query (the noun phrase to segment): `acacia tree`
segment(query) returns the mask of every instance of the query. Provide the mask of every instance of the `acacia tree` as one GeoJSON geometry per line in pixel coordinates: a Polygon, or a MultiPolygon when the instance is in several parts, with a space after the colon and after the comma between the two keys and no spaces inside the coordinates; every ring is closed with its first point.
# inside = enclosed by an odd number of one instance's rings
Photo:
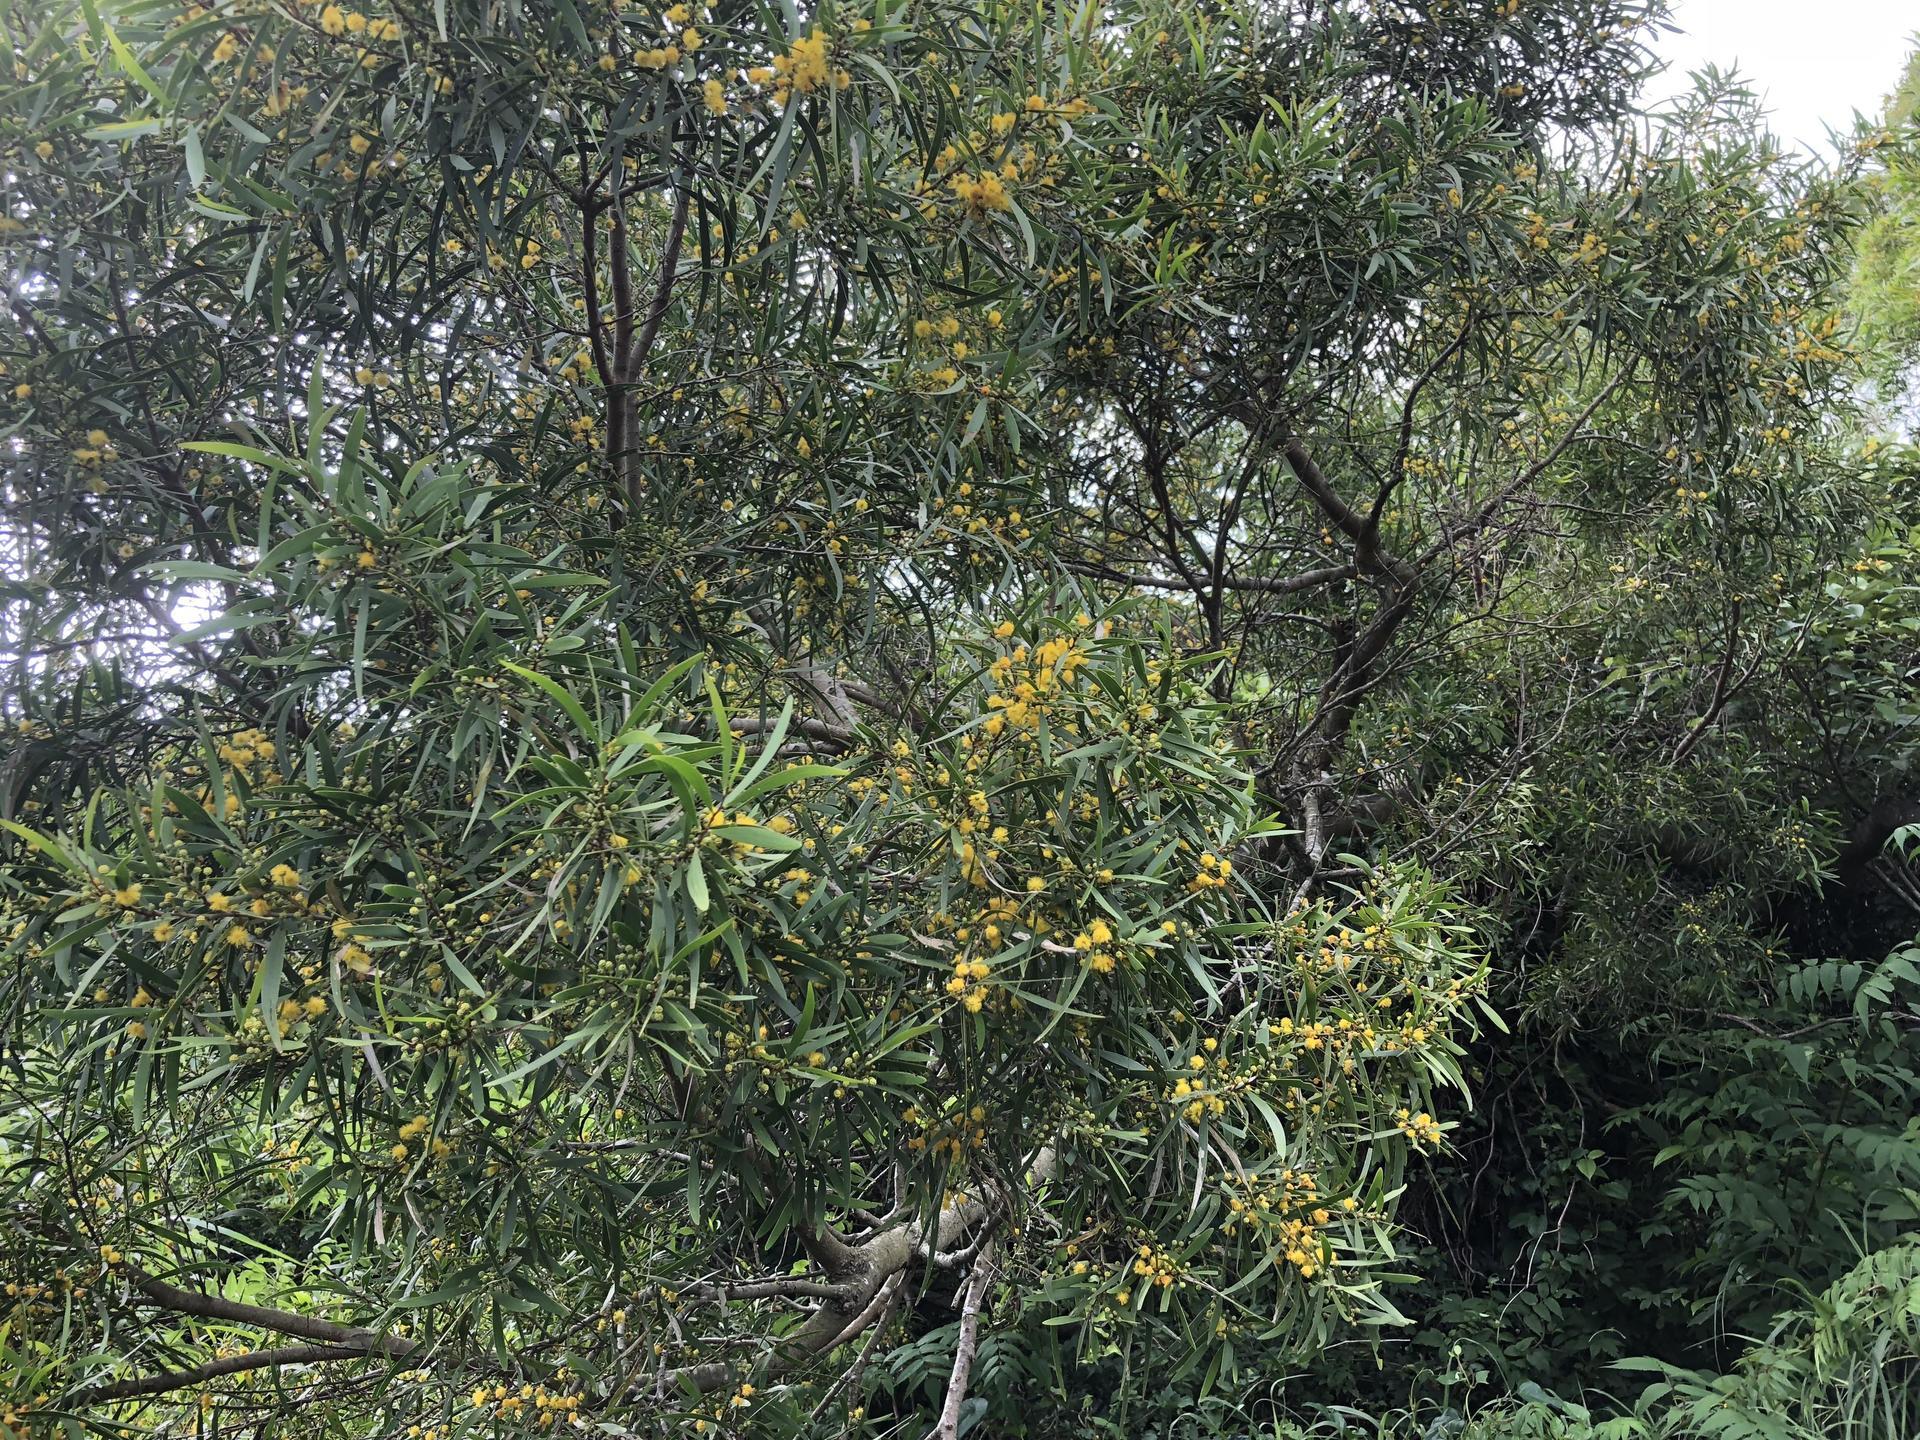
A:
{"type": "Polygon", "coordinates": [[[11,10],[7,364],[6,1157],[12,1426],[330,1429],[432,1438],[532,1429],[959,1434],[1014,1390],[1055,1400],[989,1423],[1063,1431],[1159,1377],[1202,1390],[1396,1312],[1380,1285],[1406,1156],[1436,1143],[1484,977],[1467,849],[1499,830],[1549,736],[1529,692],[1581,698],[1644,583],[1680,669],[1654,721],[1597,706],[1675,762],[1699,751],[1746,683],[1747,596],[1785,565],[1774,545],[1846,358],[1822,307],[1860,204],[1842,175],[1797,173],[1710,108],[1671,137],[1628,124],[1653,0],[1471,0],[1410,10],[1360,3],[715,6],[247,4],[16,6],[11,10]],[[1130,1376],[1098,1395],[1081,1378],[1113,1356],[1130,1376]]]}

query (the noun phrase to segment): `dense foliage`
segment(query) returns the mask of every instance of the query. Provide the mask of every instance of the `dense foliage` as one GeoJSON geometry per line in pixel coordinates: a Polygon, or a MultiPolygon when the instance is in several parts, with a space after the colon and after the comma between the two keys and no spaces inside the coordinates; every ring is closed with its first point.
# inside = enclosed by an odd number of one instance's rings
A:
{"type": "Polygon", "coordinates": [[[464,1437],[558,1430],[760,1436],[1201,1434],[1367,1425],[1635,1435],[1909,1426],[1920,1170],[1915,725],[1914,456],[1884,438],[1868,381],[1896,374],[1898,225],[1908,169],[1904,113],[1826,165],[1781,155],[1736,93],[1707,90],[1663,123],[1635,114],[1659,0],[1119,0],[1103,7],[936,0],[633,9],[615,2],[17,0],[5,10],[4,635],[0,1018],[3,1425],[16,1432],[464,1437]]]}

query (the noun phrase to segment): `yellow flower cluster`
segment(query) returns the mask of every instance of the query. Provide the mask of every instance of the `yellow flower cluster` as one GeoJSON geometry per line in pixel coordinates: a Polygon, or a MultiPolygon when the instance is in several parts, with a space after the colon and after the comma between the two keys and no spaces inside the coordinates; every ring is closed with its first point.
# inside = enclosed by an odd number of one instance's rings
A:
{"type": "Polygon", "coordinates": [[[253,767],[263,764],[267,767],[257,774],[266,783],[274,783],[278,778],[270,763],[277,758],[277,746],[262,730],[251,728],[241,731],[217,747],[216,752],[220,760],[252,778],[256,773],[253,767]]]}
{"type": "Polygon", "coordinates": [[[756,68],[749,72],[749,78],[758,84],[771,84],[775,103],[782,105],[788,104],[794,94],[809,94],[830,82],[837,89],[845,89],[852,81],[847,70],[833,68],[830,63],[829,38],[818,26],[806,35],[794,40],[786,53],[774,57],[770,66],[756,68]]]}
{"type": "Polygon", "coordinates": [[[967,1149],[982,1149],[987,1141],[984,1123],[987,1117],[985,1106],[976,1105],[964,1113],[956,1113],[950,1116],[927,1116],[916,1106],[910,1105],[902,1113],[902,1123],[918,1131],[906,1139],[906,1148],[915,1155],[929,1150],[953,1164],[960,1163],[967,1149]]]}
{"type": "Polygon", "coordinates": [[[782,835],[791,833],[795,824],[789,816],[775,816],[763,822],[746,812],[735,812],[730,815],[716,806],[707,811],[704,817],[703,843],[709,846],[728,845],[733,853],[740,855],[759,853],[764,848],[747,838],[722,837],[712,832],[721,827],[746,827],[766,829],[782,835]]]}
{"type": "Polygon", "coordinates": [[[343,942],[338,954],[339,961],[349,975],[355,979],[363,980],[371,976],[373,964],[371,954],[360,942],[363,937],[356,933],[352,918],[343,916],[333,920],[332,935],[335,940],[343,942]]]}
{"type": "Polygon", "coordinates": [[[530,1420],[539,1428],[550,1428],[577,1415],[584,1400],[580,1392],[567,1394],[549,1390],[545,1384],[522,1383],[516,1390],[502,1384],[477,1387],[470,1397],[474,1411],[487,1411],[501,1420],[530,1420]]]}
{"type": "Polygon", "coordinates": [[[947,993],[960,998],[965,1009],[970,1013],[980,1013],[988,994],[986,986],[980,983],[988,978],[991,969],[984,960],[959,958],[954,963],[954,973],[947,983],[947,993]]]}
{"type": "Polygon", "coordinates": [[[1056,635],[1030,652],[1024,644],[997,658],[988,668],[995,686],[1009,693],[989,695],[986,707],[991,711],[980,727],[991,738],[1008,729],[1031,738],[1050,709],[1044,701],[1052,693],[1072,687],[1077,678],[1076,668],[1086,663],[1086,657],[1071,637],[1056,635]]]}
{"type": "Polygon", "coordinates": [[[112,462],[118,458],[118,452],[111,444],[107,431],[95,429],[88,432],[83,445],[73,448],[71,454],[77,466],[94,477],[94,489],[97,494],[102,487],[98,484],[98,473],[103,466],[112,462]]]}
{"type": "Polygon", "coordinates": [[[327,36],[336,37],[350,34],[374,41],[393,41],[399,39],[401,32],[400,24],[392,19],[371,19],[359,11],[342,11],[338,5],[328,4],[322,9],[319,19],[320,28],[327,36]]]}
{"type": "MultiPolygon", "coordinates": [[[[1315,1176],[1311,1172],[1289,1169],[1281,1171],[1276,1184],[1250,1184],[1244,1195],[1232,1195],[1228,1201],[1229,1216],[1221,1226],[1223,1234],[1231,1236],[1244,1227],[1265,1243],[1277,1246],[1303,1279],[1310,1279],[1323,1270],[1339,1265],[1338,1257],[1327,1232],[1334,1221],[1334,1212],[1321,1201],[1315,1176]]],[[[1359,1209],[1357,1200],[1350,1197],[1340,1202],[1339,1212],[1350,1216],[1359,1209]]]]}
{"type": "Polygon", "coordinates": [[[982,218],[990,212],[1003,212],[1012,209],[1012,197],[1000,174],[988,172],[978,176],[960,174],[953,177],[951,184],[954,195],[974,218],[982,218]]]}
{"type": "Polygon", "coordinates": [[[1417,1150],[1440,1143],[1441,1128],[1431,1115],[1425,1112],[1415,1113],[1403,1106],[1396,1113],[1396,1123],[1398,1128],[1412,1143],[1417,1150]]]}
{"type": "Polygon", "coordinates": [[[1112,973],[1116,967],[1117,961],[1110,948],[1114,939],[1113,931],[1104,919],[1095,919],[1086,930],[1076,935],[1073,946],[1082,956],[1082,963],[1093,972],[1103,975],[1112,973]]]}
{"type": "Polygon", "coordinates": [[[1133,1275],[1161,1289],[1173,1287],[1181,1269],[1168,1251],[1156,1249],[1149,1243],[1142,1243],[1139,1247],[1131,1269],[1133,1275]]]}
{"type": "Polygon", "coordinates": [[[1208,852],[1199,857],[1197,870],[1186,886],[1190,893],[1198,894],[1210,890],[1224,889],[1229,883],[1233,868],[1230,860],[1217,857],[1208,852]]]}

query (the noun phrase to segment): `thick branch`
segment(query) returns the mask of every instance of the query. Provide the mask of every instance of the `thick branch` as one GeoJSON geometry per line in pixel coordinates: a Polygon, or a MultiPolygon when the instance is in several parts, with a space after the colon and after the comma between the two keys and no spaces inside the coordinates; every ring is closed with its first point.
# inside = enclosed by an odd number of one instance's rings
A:
{"type": "Polygon", "coordinates": [[[1363,570],[1384,575],[1403,585],[1412,578],[1409,566],[1379,546],[1376,528],[1358,513],[1337,493],[1298,439],[1286,442],[1283,453],[1300,484],[1332,524],[1354,542],[1355,563],[1363,570]]]}
{"type": "Polygon", "coordinates": [[[365,1349],[310,1344],[287,1346],[219,1358],[188,1369],[106,1383],[80,1392],[65,1402],[66,1409],[81,1410],[104,1402],[161,1394],[186,1388],[226,1375],[282,1366],[369,1358],[365,1349]]]}
{"type": "Polygon", "coordinates": [[[991,1243],[983,1248],[970,1274],[964,1297],[954,1360],[946,1396],[934,1434],[937,1440],[958,1440],[960,1413],[965,1401],[978,1342],[978,1323],[986,1291],[995,1271],[991,1243]]]}
{"type": "MultiPolygon", "coordinates": [[[[928,1225],[916,1220],[894,1226],[855,1246],[832,1238],[819,1256],[831,1280],[843,1287],[837,1298],[824,1300],[796,1332],[780,1341],[763,1366],[764,1377],[772,1379],[856,1337],[887,1312],[902,1274],[923,1249],[937,1251],[999,1217],[1002,1211],[985,1200],[970,1197],[942,1209],[928,1225]]],[[[671,1386],[685,1386],[706,1394],[732,1383],[737,1367],[718,1360],[662,1373],[657,1383],[661,1393],[671,1386]]],[[[1051,1178],[1057,1161],[1056,1152],[1048,1146],[1038,1152],[1028,1170],[1029,1183],[1040,1184],[1051,1178]]]]}
{"type": "Polygon", "coordinates": [[[419,1342],[301,1314],[229,1300],[221,1296],[185,1290],[136,1271],[131,1276],[135,1288],[152,1303],[173,1312],[241,1324],[324,1343],[366,1355],[386,1355],[404,1359],[419,1349],[419,1342]]]}
{"type": "MultiPolygon", "coordinates": [[[[804,717],[790,717],[785,728],[788,732],[805,737],[838,752],[844,751],[852,746],[856,735],[853,728],[804,717]]],[[[729,727],[735,734],[756,735],[771,734],[778,726],[777,717],[734,716],[729,718],[729,727]]]]}
{"type": "MultiPolygon", "coordinates": [[[[591,355],[603,387],[616,386],[622,378],[617,372],[614,355],[608,344],[598,280],[597,228],[602,206],[594,192],[590,189],[581,196],[579,205],[582,227],[582,286],[591,355]]],[[[618,463],[615,457],[624,454],[627,444],[621,407],[616,403],[608,406],[605,450],[611,465],[618,463]]],[[[616,269],[623,263],[624,257],[610,253],[610,265],[616,269]]],[[[583,172],[588,168],[584,146],[581,161],[583,172]]]]}
{"type": "Polygon", "coordinates": [[[632,346],[634,303],[630,265],[631,257],[624,204],[617,193],[624,176],[624,146],[617,141],[612,148],[611,160],[616,196],[610,207],[612,225],[609,250],[610,274],[614,301],[613,324],[612,371],[603,377],[607,382],[624,385],[627,380],[627,358],[632,346]]]}
{"type": "Polygon", "coordinates": [[[682,1292],[688,1298],[706,1300],[721,1304],[741,1300],[794,1297],[824,1299],[844,1299],[849,1288],[846,1284],[820,1280],[809,1276],[777,1276],[730,1283],[701,1284],[682,1292]]]}
{"type": "Polygon", "coordinates": [[[811,1418],[817,1419],[839,1393],[856,1386],[883,1334],[889,1318],[896,1306],[905,1278],[905,1271],[897,1273],[883,1285],[870,1308],[873,1314],[857,1317],[857,1324],[871,1324],[871,1331],[851,1366],[828,1388],[814,1408],[811,1418]]]}
{"type": "MultiPolygon", "coordinates": [[[[1199,596],[1211,615],[1211,592],[1187,562],[1183,542],[1165,471],[1165,464],[1150,442],[1146,442],[1145,466],[1147,470],[1152,494],[1160,511],[1168,558],[1192,592],[1199,596]]],[[[1217,649],[1218,635],[1212,637],[1217,649]]]]}
{"type": "Polygon", "coordinates": [[[630,377],[637,375],[645,363],[663,320],[669,302],[688,219],[691,189],[684,183],[676,187],[672,215],[653,296],[638,336],[632,340],[629,352],[623,359],[623,368],[630,377]]]}
{"type": "MultiPolygon", "coordinates": [[[[1239,577],[1227,575],[1220,576],[1219,587],[1226,590],[1279,595],[1296,593],[1319,586],[1356,578],[1360,572],[1355,564],[1341,564],[1283,577],[1239,577]]],[[[1195,591],[1195,585],[1185,578],[1138,572],[1123,571],[1088,562],[1065,562],[1064,569],[1094,578],[1137,587],[1178,591],[1195,591]]]]}
{"type": "MultiPolygon", "coordinates": [[[[630,294],[621,304],[629,323],[618,344],[619,387],[615,395],[625,442],[621,457],[622,482],[630,507],[638,507],[644,483],[638,443],[640,425],[635,385],[645,368],[668,307],[688,218],[691,189],[685,176],[675,184],[673,208],[652,299],[637,335],[631,333],[630,294]]],[[[622,216],[623,206],[615,204],[615,217],[622,216]]],[[[625,245],[623,229],[615,243],[625,245]]]]}
{"type": "MultiPolygon", "coordinates": [[[[1730,684],[1739,641],[1739,622],[1742,610],[1741,600],[1735,597],[1730,604],[1725,652],[1716,673],[1713,690],[1707,707],[1677,744],[1670,758],[1670,764],[1676,765],[1685,760],[1702,741],[1710,729],[1720,718],[1734,687],[1730,684]]],[[[1757,656],[1746,672],[1749,677],[1761,658],[1757,656]]]]}

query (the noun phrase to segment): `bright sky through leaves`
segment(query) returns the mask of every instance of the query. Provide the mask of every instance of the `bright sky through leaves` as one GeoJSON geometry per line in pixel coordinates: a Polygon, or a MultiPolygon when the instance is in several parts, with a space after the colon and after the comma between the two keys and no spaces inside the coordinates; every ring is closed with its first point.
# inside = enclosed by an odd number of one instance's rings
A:
{"type": "Polygon", "coordinates": [[[1920,29],[1920,9],[1909,0],[1831,0],[1813,7],[1796,0],[1677,0],[1674,19],[1683,32],[1665,37],[1659,48],[1673,67],[1653,88],[1653,98],[1687,89],[1688,73],[1710,63],[1738,71],[1763,94],[1776,133],[1814,149],[1825,149],[1827,127],[1847,128],[1856,109],[1871,114],[1894,83],[1920,29]]]}

